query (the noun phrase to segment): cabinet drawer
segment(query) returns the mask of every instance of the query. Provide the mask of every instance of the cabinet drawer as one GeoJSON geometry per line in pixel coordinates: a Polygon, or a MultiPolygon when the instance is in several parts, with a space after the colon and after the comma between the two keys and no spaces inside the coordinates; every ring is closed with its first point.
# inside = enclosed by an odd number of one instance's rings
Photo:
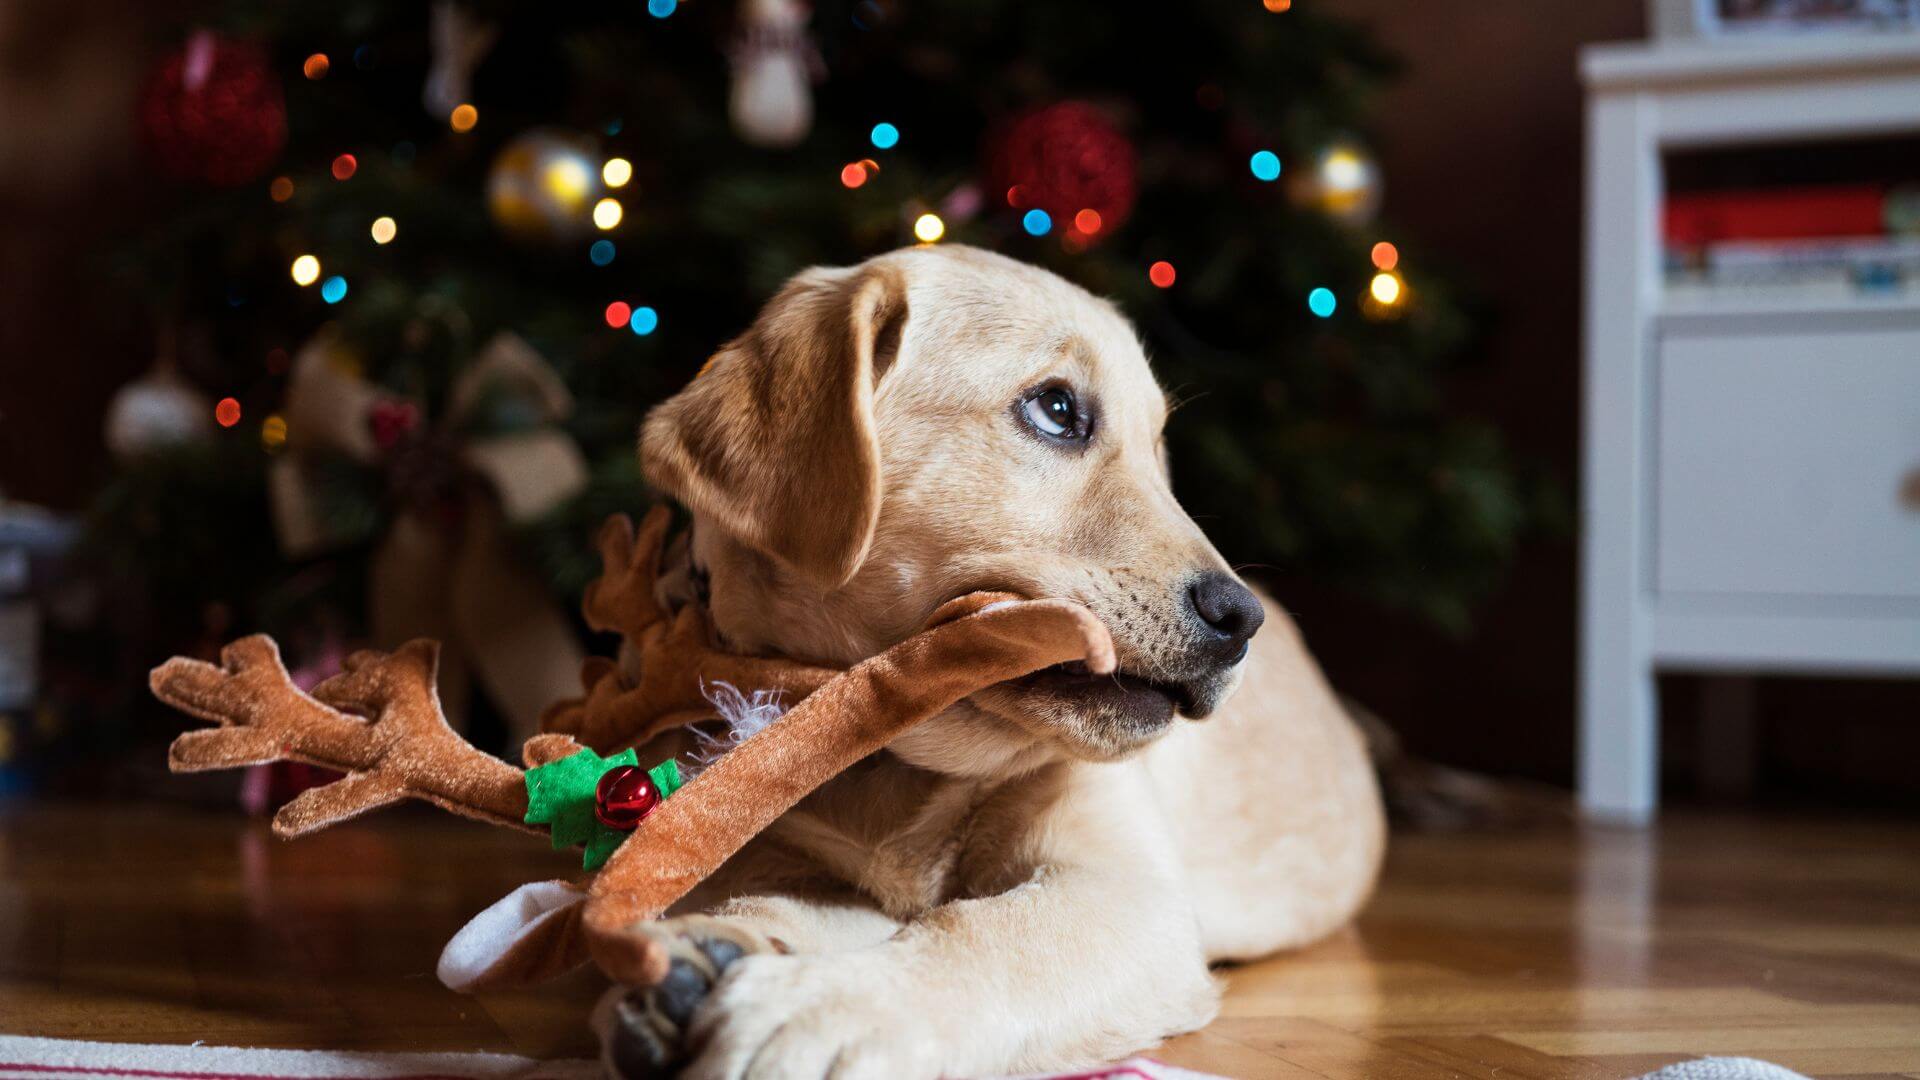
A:
{"type": "Polygon", "coordinates": [[[1888,328],[1812,331],[1669,333],[1661,339],[1657,371],[1655,471],[1655,578],[1659,592],[1920,598],[1920,512],[1902,499],[1902,486],[1920,463],[1920,325],[1888,328]]]}

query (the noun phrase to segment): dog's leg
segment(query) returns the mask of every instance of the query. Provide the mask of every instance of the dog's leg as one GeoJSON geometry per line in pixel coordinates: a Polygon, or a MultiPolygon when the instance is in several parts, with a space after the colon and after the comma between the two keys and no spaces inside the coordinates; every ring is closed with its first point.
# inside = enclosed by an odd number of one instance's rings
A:
{"type": "Polygon", "coordinates": [[[993,895],[947,902],[884,941],[844,952],[748,955],[735,963],[691,1019],[692,1058],[682,1075],[697,1080],[816,1078],[910,1080],[1071,1067],[1117,1057],[1205,1023],[1217,1008],[1217,990],[1202,956],[1195,917],[1174,869],[1176,863],[1152,808],[1122,797],[1141,774],[1128,769],[1127,781],[1068,798],[1019,840],[994,853],[995,861],[1016,860],[1032,870],[1023,883],[993,895]]]}
{"type": "Polygon", "coordinates": [[[742,957],[759,954],[814,953],[858,948],[884,940],[898,931],[900,924],[872,907],[854,900],[803,899],[789,896],[754,896],[733,898],[710,912],[663,919],[639,930],[664,942],[673,956],[668,978],[659,986],[645,991],[615,986],[602,996],[591,1021],[603,1048],[603,1061],[610,1074],[629,1080],[671,1075],[685,1056],[687,1027],[692,1015],[724,973],[742,957]]]}

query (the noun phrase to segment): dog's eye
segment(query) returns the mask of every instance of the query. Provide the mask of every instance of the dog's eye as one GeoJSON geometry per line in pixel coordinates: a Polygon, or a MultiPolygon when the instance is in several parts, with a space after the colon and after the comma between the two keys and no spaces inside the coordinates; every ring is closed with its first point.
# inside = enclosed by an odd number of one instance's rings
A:
{"type": "Polygon", "coordinates": [[[1022,408],[1023,415],[1038,431],[1055,438],[1082,438],[1084,434],[1073,395],[1066,389],[1056,387],[1043,390],[1026,400],[1022,408]]]}

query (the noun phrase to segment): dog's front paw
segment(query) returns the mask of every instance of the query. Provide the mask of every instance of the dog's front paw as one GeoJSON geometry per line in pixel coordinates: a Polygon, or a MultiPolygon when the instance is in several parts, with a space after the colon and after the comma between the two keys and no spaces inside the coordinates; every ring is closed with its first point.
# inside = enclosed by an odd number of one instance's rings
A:
{"type": "Polygon", "coordinates": [[[686,1057],[687,1030],[694,1013],[726,971],[745,955],[774,951],[773,943],[750,929],[723,919],[697,915],[656,922],[636,929],[665,943],[673,957],[666,980],[651,989],[612,988],[602,997],[591,1022],[602,1043],[602,1062],[608,1074],[621,1080],[650,1080],[674,1075],[686,1057]]]}
{"type": "Polygon", "coordinates": [[[690,1044],[692,1055],[682,1075],[690,1080],[905,1080],[936,1080],[948,1063],[936,1027],[939,1020],[898,966],[888,964],[883,950],[858,953],[747,957],[734,967],[694,1015],[690,1044]]]}

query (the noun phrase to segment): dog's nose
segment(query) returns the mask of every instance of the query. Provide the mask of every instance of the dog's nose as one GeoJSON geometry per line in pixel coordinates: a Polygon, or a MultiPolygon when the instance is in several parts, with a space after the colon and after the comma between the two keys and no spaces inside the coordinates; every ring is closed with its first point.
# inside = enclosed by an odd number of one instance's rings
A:
{"type": "Polygon", "coordinates": [[[1193,611],[1217,639],[1222,653],[1230,658],[1229,663],[1237,662],[1249,642],[1264,622],[1264,609],[1255,595],[1232,575],[1221,571],[1208,571],[1195,580],[1189,589],[1188,598],[1193,611]]]}

